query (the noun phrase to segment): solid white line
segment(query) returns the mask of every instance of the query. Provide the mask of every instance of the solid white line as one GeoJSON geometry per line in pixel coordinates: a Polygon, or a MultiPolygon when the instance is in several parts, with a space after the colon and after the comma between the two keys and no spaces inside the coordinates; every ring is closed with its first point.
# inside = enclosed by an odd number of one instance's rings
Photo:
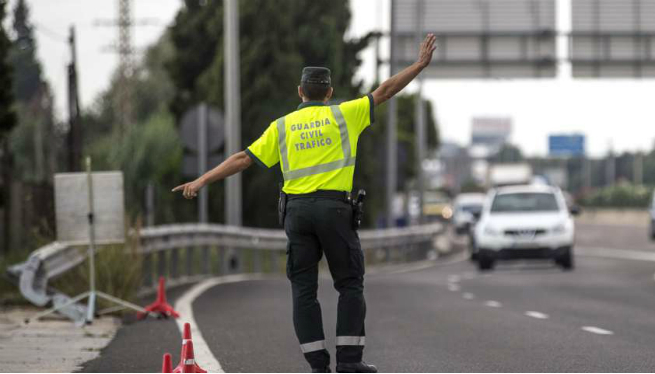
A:
{"type": "Polygon", "coordinates": [[[526,311],[524,315],[538,319],[548,319],[549,317],[548,315],[537,311],[526,311]]]}
{"type": "Polygon", "coordinates": [[[491,307],[498,308],[502,307],[502,304],[500,302],[492,300],[490,300],[485,302],[485,305],[491,307]]]}
{"type": "Polygon", "coordinates": [[[601,257],[619,259],[643,261],[655,262],[655,253],[643,251],[629,250],[622,250],[606,248],[597,248],[583,247],[575,249],[575,254],[584,256],[601,257]]]}
{"type": "Polygon", "coordinates": [[[474,294],[470,293],[465,293],[461,296],[465,299],[470,300],[474,299],[474,294]]]}
{"type": "Polygon", "coordinates": [[[210,288],[220,284],[232,283],[250,280],[256,280],[265,279],[265,276],[258,274],[240,274],[207,279],[197,284],[182,295],[175,303],[174,309],[181,315],[176,321],[182,336],[184,328],[184,323],[187,322],[191,325],[191,334],[194,345],[194,353],[197,360],[202,367],[209,372],[223,373],[224,371],[218,360],[213,354],[205,341],[194,317],[192,305],[195,300],[203,293],[210,288]]]}
{"type": "Polygon", "coordinates": [[[585,326],[581,328],[582,330],[593,333],[603,335],[613,335],[613,332],[611,331],[596,327],[592,326],[585,326]]]}

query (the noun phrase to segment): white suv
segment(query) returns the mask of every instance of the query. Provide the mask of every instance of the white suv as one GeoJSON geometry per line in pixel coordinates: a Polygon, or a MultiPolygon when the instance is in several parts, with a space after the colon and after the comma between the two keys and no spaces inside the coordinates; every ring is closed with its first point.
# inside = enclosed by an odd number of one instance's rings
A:
{"type": "Polygon", "coordinates": [[[561,190],[555,187],[540,185],[525,185],[499,188],[490,192],[485,203],[479,222],[475,227],[474,236],[475,250],[480,271],[492,269],[496,260],[542,258],[552,259],[565,269],[572,269],[574,265],[572,251],[574,244],[574,223],[561,190]]]}

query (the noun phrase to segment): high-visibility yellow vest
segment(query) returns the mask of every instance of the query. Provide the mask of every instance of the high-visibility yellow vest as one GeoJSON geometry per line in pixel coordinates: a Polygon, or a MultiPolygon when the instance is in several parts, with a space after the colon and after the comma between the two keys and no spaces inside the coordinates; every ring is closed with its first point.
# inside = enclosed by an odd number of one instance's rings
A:
{"type": "Polygon", "coordinates": [[[303,194],[321,190],[351,191],[356,160],[357,144],[360,133],[374,121],[372,95],[358,99],[330,106],[320,102],[306,102],[301,104],[297,110],[272,122],[259,139],[246,149],[246,153],[261,166],[270,168],[279,162],[284,180],[283,191],[290,194],[303,194]]]}

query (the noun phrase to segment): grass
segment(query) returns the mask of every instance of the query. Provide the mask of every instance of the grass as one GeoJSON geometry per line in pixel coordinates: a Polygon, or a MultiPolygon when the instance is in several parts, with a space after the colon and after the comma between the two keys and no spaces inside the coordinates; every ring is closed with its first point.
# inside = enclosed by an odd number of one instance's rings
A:
{"type": "MultiPolygon", "coordinates": [[[[137,292],[141,281],[142,256],[138,254],[131,242],[124,245],[112,245],[98,246],[96,250],[96,286],[98,290],[128,301],[135,301],[137,292]]],[[[76,295],[88,290],[90,278],[88,259],[81,264],[52,282],[53,287],[70,296],[76,295]]],[[[99,309],[112,306],[103,300],[99,300],[99,309]]],[[[79,247],[81,251],[86,251],[87,247],[79,247]]]]}

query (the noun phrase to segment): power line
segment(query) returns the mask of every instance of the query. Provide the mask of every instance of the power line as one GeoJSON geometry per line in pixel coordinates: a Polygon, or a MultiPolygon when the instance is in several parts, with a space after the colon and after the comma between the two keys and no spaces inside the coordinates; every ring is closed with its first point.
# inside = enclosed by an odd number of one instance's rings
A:
{"type": "Polygon", "coordinates": [[[53,40],[66,44],[68,44],[68,37],[65,35],[52,30],[42,24],[34,22],[32,25],[33,25],[34,29],[35,29],[43,35],[48,37],[52,39],[53,40]]]}

